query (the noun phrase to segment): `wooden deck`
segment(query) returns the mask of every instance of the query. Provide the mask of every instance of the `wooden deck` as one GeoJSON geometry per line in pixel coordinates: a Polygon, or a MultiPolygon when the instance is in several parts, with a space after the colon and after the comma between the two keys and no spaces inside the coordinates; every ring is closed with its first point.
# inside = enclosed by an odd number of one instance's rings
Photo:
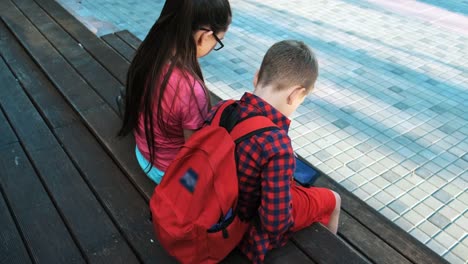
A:
{"type": "MultiPolygon", "coordinates": [[[[141,42],[129,32],[124,31],[98,38],[53,0],[1,0],[0,5],[0,120],[0,230],[0,263],[175,263],[174,259],[167,255],[154,238],[148,205],[154,186],[141,170],[134,157],[134,142],[132,138],[117,139],[116,134],[121,123],[115,98],[124,87],[126,72],[134,52],[141,42]]],[[[393,224],[323,174],[315,184],[337,190],[343,198],[342,213],[338,237],[331,234],[322,226],[317,224],[296,234],[284,248],[272,251],[267,257],[267,263],[447,263],[443,259],[393,224]]],[[[224,263],[249,263],[239,252],[234,251],[224,263]]],[[[220,99],[212,94],[213,101],[220,99]]]]}

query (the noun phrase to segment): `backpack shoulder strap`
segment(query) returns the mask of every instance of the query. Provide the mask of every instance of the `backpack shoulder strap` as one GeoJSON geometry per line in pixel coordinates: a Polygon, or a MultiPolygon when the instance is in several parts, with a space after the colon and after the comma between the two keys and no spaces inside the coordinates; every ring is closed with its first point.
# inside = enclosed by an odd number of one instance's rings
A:
{"type": "Polygon", "coordinates": [[[256,116],[250,117],[238,123],[233,129],[230,134],[236,144],[237,144],[243,140],[252,136],[258,134],[262,132],[274,130],[279,129],[277,125],[273,123],[270,119],[264,116],[258,115],[256,116]]]}
{"type": "Polygon", "coordinates": [[[210,124],[219,125],[221,118],[222,115],[225,109],[229,106],[235,103],[237,101],[233,100],[228,100],[226,101],[220,105],[213,117],[210,123],[210,124]]]}

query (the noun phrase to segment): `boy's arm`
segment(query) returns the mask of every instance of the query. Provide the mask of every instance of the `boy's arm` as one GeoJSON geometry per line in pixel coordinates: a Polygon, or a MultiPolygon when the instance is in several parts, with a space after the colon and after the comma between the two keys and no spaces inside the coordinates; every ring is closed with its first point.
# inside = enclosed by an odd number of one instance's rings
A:
{"type": "Polygon", "coordinates": [[[268,162],[261,172],[262,178],[262,185],[261,204],[258,211],[260,220],[265,230],[273,235],[281,235],[288,231],[293,224],[291,196],[291,180],[294,170],[294,155],[290,143],[290,139],[285,135],[281,133],[268,137],[265,143],[265,149],[269,154],[268,162]]]}

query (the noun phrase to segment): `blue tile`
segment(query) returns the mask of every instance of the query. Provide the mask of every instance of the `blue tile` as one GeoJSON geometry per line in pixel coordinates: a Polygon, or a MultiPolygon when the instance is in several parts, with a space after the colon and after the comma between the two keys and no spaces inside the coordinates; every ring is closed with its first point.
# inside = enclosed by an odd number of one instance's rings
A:
{"type": "Polygon", "coordinates": [[[237,90],[238,89],[243,88],[243,85],[240,83],[234,83],[228,86],[230,86],[230,87],[237,90]]]}
{"type": "Polygon", "coordinates": [[[400,93],[404,90],[397,86],[393,86],[388,89],[394,92],[399,94],[400,93]]]}
{"type": "Polygon", "coordinates": [[[431,85],[436,86],[440,83],[439,82],[431,78],[429,78],[426,82],[430,84],[431,85]]]}
{"type": "Polygon", "coordinates": [[[349,126],[350,125],[347,121],[340,119],[339,119],[335,121],[332,123],[339,128],[342,129],[343,129],[349,126]]]}
{"type": "Polygon", "coordinates": [[[393,68],[395,69],[390,70],[391,72],[397,75],[401,75],[405,73],[405,71],[402,71],[404,70],[397,68],[393,68]]]}
{"type": "Polygon", "coordinates": [[[209,78],[208,77],[207,81],[212,83],[220,81],[220,79],[218,77],[214,76],[209,78]]]}
{"type": "Polygon", "coordinates": [[[235,63],[236,64],[237,64],[243,61],[244,60],[237,58],[233,58],[235,59],[231,59],[231,62],[235,63]]]}
{"type": "Polygon", "coordinates": [[[248,72],[246,69],[240,68],[241,69],[236,69],[233,71],[240,75],[244,74],[248,72]]]}
{"type": "Polygon", "coordinates": [[[349,114],[353,114],[357,112],[357,111],[354,107],[350,106],[346,106],[339,109],[344,112],[349,114]]]}
{"type": "Polygon", "coordinates": [[[441,131],[447,134],[450,134],[456,131],[457,131],[457,129],[453,127],[449,124],[445,124],[438,128],[441,131]]]}
{"type": "Polygon", "coordinates": [[[446,204],[454,197],[445,191],[443,190],[438,190],[437,192],[432,195],[434,197],[443,203],[446,204]]]}
{"type": "Polygon", "coordinates": [[[400,102],[398,103],[393,105],[394,107],[403,111],[408,109],[411,107],[406,104],[402,102],[400,102]]]}
{"type": "Polygon", "coordinates": [[[404,203],[403,202],[399,200],[395,200],[387,207],[389,207],[395,212],[400,215],[404,212],[409,209],[409,206],[404,203]]]}
{"type": "Polygon", "coordinates": [[[446,217],[438,212],[435,213],[435,214],[431,216],[428,220],[433,224],[439,227],[439,228],[443,228],[452,222],[446,217]]]}
{"type": "Polygon", "coordinates": [[[388,181],[392,183],[397,181],[403,177],[401,176],[390,170],[390,171],[385,172],[382,176],[384,178],[388,181]]]}
{"type": "Polygon", "coordinates": [[[468,153],[464,154],[461,158],[466,161],[468,162],[468,153]]]}
{"type": "Polygon", "coordinates": [[[429,108],[429,110],[430,110],[434,112],[439,114],[443,114],[447,112],[447,109],[439,105],[435,105],[435,106],[429,108]]]}
{"type": "Polygon", "coordinates": [[[354,70],[353,72],[359,75],[361,75],[367,72],[361,68],[358,69],[354,70]]]}

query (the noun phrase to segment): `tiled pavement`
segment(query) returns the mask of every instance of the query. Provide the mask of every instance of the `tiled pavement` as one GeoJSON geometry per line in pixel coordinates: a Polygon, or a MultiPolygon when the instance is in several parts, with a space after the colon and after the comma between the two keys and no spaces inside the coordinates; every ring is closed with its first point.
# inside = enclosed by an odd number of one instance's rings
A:
{"type": "MultiPolygon", "coordinates": [[[[468,191],[468,124],[468,1],[424,0],[420,1],[410,0],[387,1],[383,0],[293,0],[230,0],[234,11],[234,22],[224,42],[227,46],[222,51],[214,52],[202,60],[204,74],[210,89],[223,98],[238,98],[246,91],[250,91],[252,77],[268,47],[276,41],[290,38],[303,40],[313,47],[320,61],[321,73],[316,91],[296,113],[290,134],[297,152],[369,204],[452,263],[465,263],[468,259],[468,191]]],[[[105,34],[116,30],[128,29],[142,39],[160,13],[164,0],[58,0],[98,34],[105,34]]]]}

